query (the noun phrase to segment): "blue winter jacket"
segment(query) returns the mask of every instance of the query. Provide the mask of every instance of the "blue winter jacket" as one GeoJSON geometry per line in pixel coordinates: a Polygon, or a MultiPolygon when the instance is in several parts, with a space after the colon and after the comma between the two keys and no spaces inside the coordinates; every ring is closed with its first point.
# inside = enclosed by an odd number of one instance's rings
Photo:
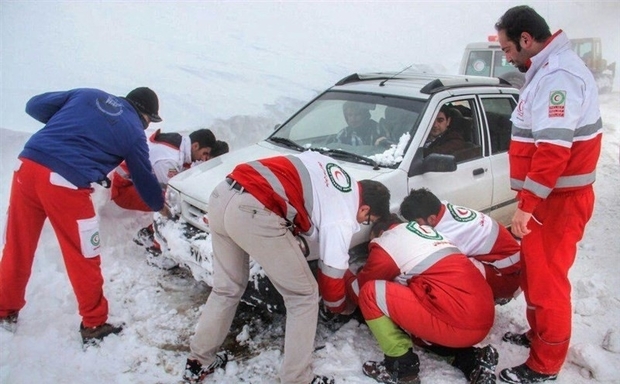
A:
{"type": "Polygon", "coordinates": [[[66,91],[44,93],[31,98],[26,105],[26,113],[46,125],[29,139],[20,155],[42,165],[59,174],[79,188],[89,188],[91,183],[105,180],[109,172],[125,160],[140,195],[150,208],[156,211],[162,210],[164,202],[160,187],[152,169],[142,121],[134,107],[124,98],[114,96],[100,90],[83,88],[66,91]]]}

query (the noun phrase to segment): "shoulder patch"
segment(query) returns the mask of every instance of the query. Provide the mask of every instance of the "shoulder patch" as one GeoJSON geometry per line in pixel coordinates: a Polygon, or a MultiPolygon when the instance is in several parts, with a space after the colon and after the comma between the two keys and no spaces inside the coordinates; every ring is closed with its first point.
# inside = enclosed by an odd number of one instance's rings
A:
{"type": "Polygon", "coordinates": [[[564,117],[565,115],[566,91],[560,90],[550,91],[549,106],[549,118],[560,117],[564,117]]]}

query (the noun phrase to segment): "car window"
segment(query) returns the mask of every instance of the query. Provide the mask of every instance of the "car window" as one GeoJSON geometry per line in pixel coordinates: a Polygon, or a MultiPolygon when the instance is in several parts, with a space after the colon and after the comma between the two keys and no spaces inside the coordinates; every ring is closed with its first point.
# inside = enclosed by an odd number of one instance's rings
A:
{"type": "Polygon", "coordinates": [[[309,104],[278,129],[270,138],[283,143],[283,139],[288,139],[296,145],[307,149],[338,150],[369,158],[384,166],[393,166],[400,162],[405,145],[398,145],[403,141],[408,142],[416,131],[419,116],[427,101],[381,95],[331,91],[323,94],[309,104]],[[397,149],[402,151],[398,157],[397,149]]]}
{"type": "Polygon", "coordinates": [[[435,114],[435,118],[431,122],[431,127],[428,128],[428,133],[423,145],[425,157],[433,153],[454,155],[457,162],[462,162],[471,160],[482,156],[482,149],[480,131],[478,124],[478,119],[476,114],[475,103],[473,99],[456,99],[441,105],[435,114]]]}
{"type": "Polygon", "coordinates": [[[481,99],[485,115],[487,126],[488,124],[491,146],[491,150],[492,154],[504,152],[508,150],[510,140],[512,124],[510,118],[516,104],[515,100],[511,97],[486,97],[481,99]]]}

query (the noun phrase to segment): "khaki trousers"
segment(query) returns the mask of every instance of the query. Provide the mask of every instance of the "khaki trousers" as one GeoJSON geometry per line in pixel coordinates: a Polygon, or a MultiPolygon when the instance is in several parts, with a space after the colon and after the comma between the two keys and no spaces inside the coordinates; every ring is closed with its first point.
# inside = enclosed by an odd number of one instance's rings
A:
{"type": "Polygon", "coordinates": [[[260,264],[269,279],[283,297],[287,312],[283,361],[280,370],[281,383],[307,384],[312,381],[311,358],[316,330],[318,313],[318,285],[292,233],[287,229],[284,219],[268,210],[251,194],[235,190],[225,181],[217,186],[210,197],[208,214],[213,246],[213,288],[197,324],[195,334],[190,343],[191,352],[190,358],[196,359],[204,365],[212,364],[215,355],[228,333],[241,297],[248,283],[249,269],[249,255],[260,264]]]}

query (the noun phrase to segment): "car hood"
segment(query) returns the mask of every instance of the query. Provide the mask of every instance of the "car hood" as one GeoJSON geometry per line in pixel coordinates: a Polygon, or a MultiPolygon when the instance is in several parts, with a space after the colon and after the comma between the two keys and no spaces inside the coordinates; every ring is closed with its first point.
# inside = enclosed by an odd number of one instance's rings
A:
{"type": "MultiPolygon", "coordinates": [[[[263,141],[244,148],[233,151],[200,164],[171,178],[168,185],[180,192],[184,199],[188,200],[195,206],[205,211],[209,197],[213,189],[230,174],[236,165],[255,160],[269,157],[293,154],[298,154],[299,152],[263,141]]],[[[334,159],[334,162],[346,169],[356,180],[373,179],[383,173],[393,171],[386,168],[375,170],[369,165],[347,162],[334,159]]]]}

